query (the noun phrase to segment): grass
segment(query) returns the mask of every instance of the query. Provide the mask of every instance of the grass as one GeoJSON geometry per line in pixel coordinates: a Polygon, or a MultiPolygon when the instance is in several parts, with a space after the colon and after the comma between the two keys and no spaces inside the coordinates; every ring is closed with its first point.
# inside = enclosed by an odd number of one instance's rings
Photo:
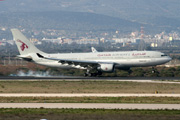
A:
{"type": "MultiPolygon", "coordinates": [[[[81,81],[77,82],[69,81],[0,81],[0,92],[3,93],[153,93],[157,91],[160,93],[180,93],[180,84],[174,84],[152,83],[138,83],[134,82],[102,81],[81,81]]],[[[0,108],[0,120],[30,120],[34,119],[41,120],[39,119],[58,120],[103,120],[120,120],[118,119],[125,120],[145,120],[143,119],[150,120],[180,120],[180,110],[122,110],[114,109],[110,110],[100,109],[43,109],[45,108],[37,109],[22,109],[0,108]]],[[[9,97],[0,97],[0,104],[7,103],[45,103],[43,102],[50,103],[153,103],[176,104],[180,104],[180,98],[166,97],[9,97]]]]}
{"type": "Polygon", "coordinates": [[[161,103],[162,104],[180,104],[180,98],[168,97],[0,97],[0,103],[144,103],[157,104],[161,103]]]}
{"type": "Polygon", "coordinates": [[[117,119],[126,120],[132,120],[130,119],[137,120],[145,120],[143,119],[152,120],[160,119],[163,120],[169,120],[171,119],[176,120],[180,119],[180,111],[178,110],[122,110],[114,109],[110,110],[100,109],[43,109],[45,108],[37,109],[12,109],[8,108],[10,109],[0,109],[0,120],[5,120],[3,119],[10,120],[13,118],[13,120],[26,120],[39,119],[58,120],[75,120],[79,119],[84,120],[84,119],[89,120],[95,119],[96,120],[119,120],[117,119]]]}
{"type": "Polygon", "coordinates": [[[155,91],[158,91],[158,93],[180,93],[180,84],[175,84],[157,83],[143,83],[133,82],[129,82],[123,81],[125,82],[115,81],[0,81],[0,93],[155,93],[155,91]]]}

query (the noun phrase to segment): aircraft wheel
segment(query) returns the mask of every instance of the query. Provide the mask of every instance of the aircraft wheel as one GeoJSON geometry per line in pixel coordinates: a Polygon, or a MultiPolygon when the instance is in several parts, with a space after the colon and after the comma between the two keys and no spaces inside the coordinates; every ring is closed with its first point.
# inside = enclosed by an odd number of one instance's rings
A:
{"type": "Polygon", "coordinates": [[[86,73],[84,73],[84,77],[87,77],[89,75],[86,73]]]}
{"type": "Polygon", "coordinates": [[[95,73],[90,73],[90,76],[93,77],[97,76],[97,74],[95,73]]]}
{"type": "Polygon", "coordinates": [[[98,72],[97,75],[102,75],[102,72],[98,72]]]}

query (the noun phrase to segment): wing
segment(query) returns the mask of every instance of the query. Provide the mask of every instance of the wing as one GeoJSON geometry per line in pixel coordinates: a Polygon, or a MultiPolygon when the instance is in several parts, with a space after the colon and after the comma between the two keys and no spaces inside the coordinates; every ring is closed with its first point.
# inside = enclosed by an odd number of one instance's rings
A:
{"type": "Polygon", "coordinates": [[[107,62],[94,61],[90,61],[86,60],[88,61],[82,60],[75,60],[63,59],[59,59],[55,58],[45,57],[42,55],[38,53],[37,54],[38,57],[50,60],[54,60],[59,62],[60,63],[65,64],[78,66],[78,65],[82,67],[89,68],[89,67],[92,68],[96,68],[101,64],[106,64],[107,62]]]}

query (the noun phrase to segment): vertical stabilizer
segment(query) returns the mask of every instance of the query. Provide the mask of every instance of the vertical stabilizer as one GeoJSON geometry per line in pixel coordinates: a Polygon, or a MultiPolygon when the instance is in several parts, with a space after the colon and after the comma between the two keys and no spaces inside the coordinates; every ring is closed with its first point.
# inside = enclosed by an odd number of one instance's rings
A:
{"type": "Polygon", "coordinates": [[[22,55],[26,55],[30,53],[39,53],[43,54],[43,52],[36,48],[23,34],[17,29],[11,29],[13,35],[13,39],[14,39],[17,46],[20,54],[22,55]]]}

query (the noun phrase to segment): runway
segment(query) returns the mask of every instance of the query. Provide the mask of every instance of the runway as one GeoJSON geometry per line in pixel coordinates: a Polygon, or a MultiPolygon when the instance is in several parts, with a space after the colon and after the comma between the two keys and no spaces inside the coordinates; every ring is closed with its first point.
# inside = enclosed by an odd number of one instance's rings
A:
{"type": "Polygon", "coordinates": [[[118,104],[100,103],[1,103],[0,106],[0,108],[50,108],[67,109],[71,109],[69,108],[76,109],[142,109],[157,110],[161,109],[176,110],[180,110],[180,105],[178,104],[118,104]]]}
{"type": "Polygon", "coordinates": [[[45,94],[31,93],[2,93],[1,92],[0,97],[180,97],[180,94],[125,94],[127,93],[121,94],[116,94],[112,93],[104,94],[88,94],[90,93],[82,94],[84,93],[79,94],[73,93],[75,94],[64,94],[66,93],[62,94],[44,93],[45,94]]]}
{"type": "Polygon", "coordinates": [[[0,81],[5,80],[43,80],[41,81],[50,80],[169,80],[169,81],[173,80],[180,81],[180,77],[91,77],[75,76],[56,76],[46,77],[42,77],[26,76],[1,76],[0,79],[0,81]]]}

